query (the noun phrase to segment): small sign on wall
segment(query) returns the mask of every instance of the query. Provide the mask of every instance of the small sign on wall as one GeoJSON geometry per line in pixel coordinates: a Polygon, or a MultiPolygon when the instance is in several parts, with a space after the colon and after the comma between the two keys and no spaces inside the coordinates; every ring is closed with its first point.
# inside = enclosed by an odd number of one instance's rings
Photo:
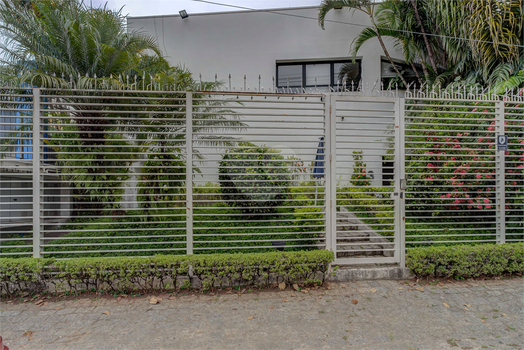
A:
{"type": "Polygon", "coordinates": [[[506,135],[498,135],[497,138],[497,150],[500,151],[507,151],[508,149],[508,136],[506,135]]]}

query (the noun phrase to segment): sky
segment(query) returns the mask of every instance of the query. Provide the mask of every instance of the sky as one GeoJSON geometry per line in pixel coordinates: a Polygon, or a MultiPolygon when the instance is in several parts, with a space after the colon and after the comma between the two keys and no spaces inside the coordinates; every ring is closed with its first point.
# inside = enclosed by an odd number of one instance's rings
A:
{"type": "MultiPolygon", "coordinates": [[[[163,15],[176,14],[181,10],[185,9],[189,15],[192,13],[198,13],[228,11],[237,11],[242,10],[224,6],[204,3],[193,0],[84,0],[89,5],[92,1],[93,8],[107,3],[108,7],[112,9],[119,9],[123,7],[122,14],[135,17],[140,16],[163,15]]],[[[239,6],[256,9],[280,8],[309,6],[318,6],[322,0],[210,0],[211,2],[239,6]]]]}

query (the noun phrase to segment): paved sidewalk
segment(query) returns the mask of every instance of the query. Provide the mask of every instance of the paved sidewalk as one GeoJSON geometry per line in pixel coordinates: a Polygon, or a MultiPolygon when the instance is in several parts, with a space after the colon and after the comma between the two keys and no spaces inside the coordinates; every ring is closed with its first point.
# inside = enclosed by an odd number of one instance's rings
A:
{"type": "Polygon", "coordinates": [[[524,345],[524,279],[448,283],[432,286],[409,286],[403,281],[373,281],[330,284],[330,290],[317,289],[304,293],[291,290],[238,294],[181,296],[169,301],[165,295],[160,303],[152,306],[147,298],[129,299],[130,298],[92,300],[88,298],[56,302],[40,307],[30,304],[1,304],[0,333],[11,350],[28,349],[267,349],[522,349],[524,345]]]}

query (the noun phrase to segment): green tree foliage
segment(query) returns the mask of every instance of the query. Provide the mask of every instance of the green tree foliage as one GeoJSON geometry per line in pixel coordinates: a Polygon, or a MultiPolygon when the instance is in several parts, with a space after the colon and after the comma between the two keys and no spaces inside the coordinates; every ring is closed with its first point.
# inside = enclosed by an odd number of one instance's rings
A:
{"type": "MultiPolygon", "coordinates": [[[[46,121],[50,146],[55,150],[58,165],[63,167],[63,178],[70,181],[76,188],[74,193],[79,202],[92,202],[84,208],[115,208],[124,191],[122,186],[129,177],[129,166],[132,162],[143,161],[139,187],[147,208],[155,207],[155,196],[165,202],[176,192],[170,187],[179,187],[181,181],[180,170],[176,169],[167,175],[171,167],[182,167],[185,163],[180,151],[185,142],[185,94],[153,93],[149,96],[133,92],[133,90],[147,90],[153,85],[167,87],[172,91],[201,90],[215,87],[215,83],[196,83],[187,69],[169,66],[161,54],[155,39],[137,31],[127,31],[123,14],[105,7],[93,8],[78,0],[36,0],[30,1],[0,0],[0,33],[4,40],[0,45],[3,55],[0,62],[0,81],[21,87],[62,88],[62,90],[42,90],[43,102],[54,102],[41,108],[51,110],[46,121]],[[127,100],[122,99],[113,92],[102,90],[126,90],[127,100]],[[145,161],[140,154],[147,154],[145,161]],[[54,96],[48,99],[45,94],[54,96]],[[117,134],[135,137],[123,137],[117,134]]],[[[238,118],[232,118],[219,114],[221,104],[199,100],[194,103],[202,114],[193,125],[203,132],[222,132],[232,125],[239,127],[238,118]]],[[[195,144],[230,145],[230,137],[207,135],[194,137],[195,144]]]]}
{"type": "MultiPolygon", "coordinates": [[[[401,49],[408,64],[419,63],[424,71],[424,79],[419,76],[420,83],[447,85],[456,81],[484,86],[505,84],[504,88],[524,87],[523,81],[519,78],[524,67],[523,0],[460,0],[452,1],[430,0],[388,0],[380,2],[365,0],[324,0],[319,13],[319,21],[322,25],[327,12],[333,8],[344,7],[351,11],[358,10],[366,12],[371,18],[372,26],[364,29],[352,42],[351,51],[354,58],[365,42],[376,37],[383,47],[383,38],[389,38],[401,49]]],[[[402,80],[403,75],[396,71],[402,80]]],[[[389,53],[385,50],[385,54],[389,57],[389,53]]]]}
{"type": "Polygon", "coordinates": [[[0,32],[4,40],[0,45],[3,56],[1,62],[0,79],[20,85],[44,87],[69,87],[72,80],[76,88],[84,88],[100,86],[122,86],[125,75],[134,75],[153,74],[169,69],[168,64],[162,57],[155,39],[136,31],[128,32],[125,23],[125,18],[120,11],[111,10],[106,7],[92,8],[77,0],[32,0],[29,5],[17,0],[1,0],[0,5],[0,32]]]}

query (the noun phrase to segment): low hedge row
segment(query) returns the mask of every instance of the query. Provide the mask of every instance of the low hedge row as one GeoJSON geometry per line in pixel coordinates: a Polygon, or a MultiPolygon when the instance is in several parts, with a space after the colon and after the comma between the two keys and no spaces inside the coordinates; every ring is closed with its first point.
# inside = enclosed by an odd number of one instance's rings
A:
{"type": "Polygon", "coordinates": [[[198,278],[204,290],[212,289],[216,286],[246,286],[263,287],[275,282],[297,283],[324,283],[330,263],[334,260],[333,252],[322,250],[311,251],[238,254],[191,255],[186,256],[174,255],[160,255],[152,257],[86,258],[65,260],[24,258],[12,259],[4,258],[0,260],[0,294],[10,296],[33,292],[52,291],[56,293],[67,290],[74,292],[92,290],[114,292],[128,292],[134,290],[177,290],[191,287],[191,278],[198,278]]]}
{"type": "Polygon", "coordinates": [[[498,276],[506,274],[521,273],[524,271],[524,243],[511,243],[498,245],[494,244],[476,245],[477,246],[466,245],[447,247],[443,246],[423,248],[418,248],[409,250],[406,256],[406,266],[412,270],[419,277],[444,277],[467,278],[483,276],[498,276]]]}

